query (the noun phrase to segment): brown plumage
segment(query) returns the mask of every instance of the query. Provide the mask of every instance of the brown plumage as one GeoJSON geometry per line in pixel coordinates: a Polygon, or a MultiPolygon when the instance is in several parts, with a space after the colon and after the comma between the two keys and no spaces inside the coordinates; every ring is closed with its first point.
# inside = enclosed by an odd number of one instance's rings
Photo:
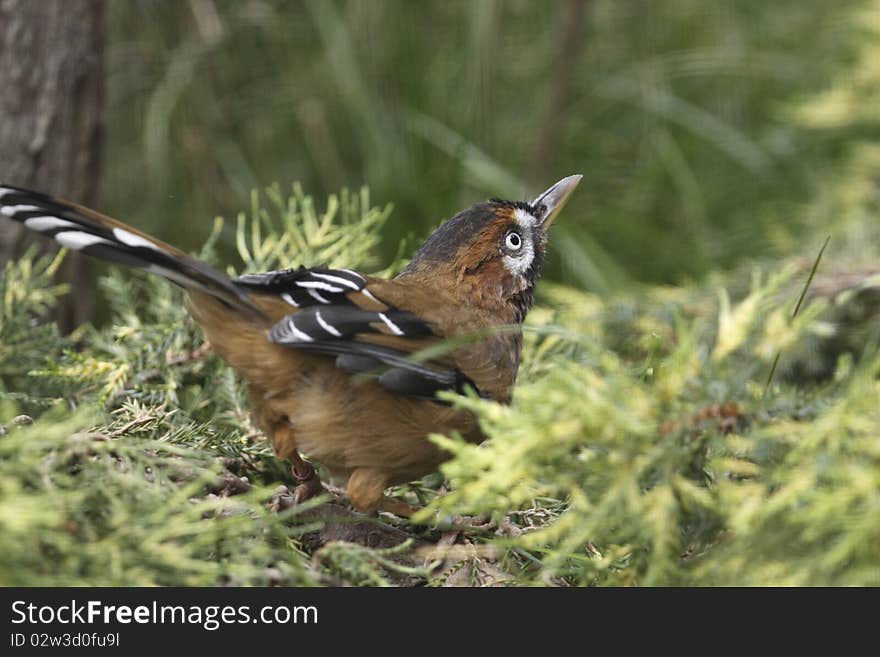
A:
{"type": "Polygon", "coordinates": [[[528,311],[546,247],[546,230],[581,178],[574,175],[557,183],[530,203],[497,201],[478,204],[456,215],[432,233],[400,276],[388,281],[346,270],[310,269],[287,270],[230,279],[197,260],[133,228],[75,204],[11,186],[0,187],[0,212],[67,246],[95,256],[158,273],[188,290],[188,309],[215,350],[247,383],[254,417],[280,457],[291,460],[293,474],[300,482],[294,495],[301,500],[322,490],[314,469],[299,453],[324,465],[333,479],[346,483],[347,494],[357,509],[370,513],[380,509],[409,516],[413,508],[384,496],[385,487],[410,481],[435,470],[446,456],[426,437],[431,433],[458,433],[473,443],[485,439],[474,417],[435,398],[437,390],[474,388],[481,396],[509,404],[519,364],[521,337],[518,327],[528,311]],[[418,353],[452,339],[454,346],[421,359],[418,353]]]}

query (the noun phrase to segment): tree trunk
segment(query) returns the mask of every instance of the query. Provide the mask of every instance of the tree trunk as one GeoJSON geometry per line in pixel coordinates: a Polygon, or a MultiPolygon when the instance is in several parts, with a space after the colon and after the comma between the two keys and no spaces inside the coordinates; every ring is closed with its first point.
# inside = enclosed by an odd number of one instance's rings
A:
{"type": "MultiPolygon", "coordinates": [[[[92,206],[96,205],[99,179],[101,139],[103,14],[103,0],[0,0],[0,116],[0,182],[31,188],[92,206]]],[[[93,309],[94,283],[87,259],[70,252],[59,272],[59,278],[71,284],[71,293],[62,301],[54,316],[65,331],[90,318],[93,309]]],[[[51,243],[8,221],[0,221],[0,266],[22,255],[33,240],[45,251],[54,248],[51,243]]]]}

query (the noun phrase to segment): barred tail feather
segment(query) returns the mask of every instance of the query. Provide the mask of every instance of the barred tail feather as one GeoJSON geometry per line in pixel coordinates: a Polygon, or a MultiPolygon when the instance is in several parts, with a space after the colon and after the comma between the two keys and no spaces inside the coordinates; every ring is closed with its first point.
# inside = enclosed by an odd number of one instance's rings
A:
{"type": "Polygon", "coordinates": [[[36,232],[53,239],[62,246],[111,262],[142,269],[161,276],[187,289],[204,292],[241,311],[265,320],[265,315],[254,303],[248,293],[223,274],[206,264],[159,240],[120,222],[78,205],[40,193],[7,185],[0,185],[0,213],[36,232]]]}

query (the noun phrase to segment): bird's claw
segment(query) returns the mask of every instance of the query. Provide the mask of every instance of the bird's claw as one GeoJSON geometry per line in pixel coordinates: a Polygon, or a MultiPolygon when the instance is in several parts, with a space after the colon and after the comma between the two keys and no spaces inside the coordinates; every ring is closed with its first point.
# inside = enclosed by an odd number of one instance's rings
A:
{"type": "Polygon", "coordinates": [[[299,504],[325,491],[317,474],[313,474],[310,478],[304,480],[295,487],[292,492],[293,504],[299,504]]]}
{"type": "Polygon", "coordinates": [[[299,482],[293,489],[283,485],[277,489],[272,497],[271,504],[272,510],[278,512],[300,504],[324,492],[321,480],[314,468],[311,464],[305,464],[309,467],[298,473],[295,467],[291,470],[293,477],[299,482]]]}

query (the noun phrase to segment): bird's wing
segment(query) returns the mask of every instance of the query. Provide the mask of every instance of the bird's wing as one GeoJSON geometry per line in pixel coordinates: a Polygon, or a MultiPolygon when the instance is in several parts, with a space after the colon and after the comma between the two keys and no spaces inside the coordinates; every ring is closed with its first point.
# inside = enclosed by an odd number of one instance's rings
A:
{"type": "Polygon", "coordinates": [[[437,354],[430,358],[419,353],[442,342],[445,336],[437,327],[417,314],[394,305],[373,292],[373,288],[382,288],[394,282],[372,279],[348,269],[301,268],[241,276],[233,282],[252,293],[281,297],[290,309],[269,331],[269,339],[274,343],[335,358],[336,366],[349,373],[374,376],[383,387],[397,394],[435,400],[437,391],[452,390],[461,392],[468,386],[478,388],[449,355],[437,354]]]}

